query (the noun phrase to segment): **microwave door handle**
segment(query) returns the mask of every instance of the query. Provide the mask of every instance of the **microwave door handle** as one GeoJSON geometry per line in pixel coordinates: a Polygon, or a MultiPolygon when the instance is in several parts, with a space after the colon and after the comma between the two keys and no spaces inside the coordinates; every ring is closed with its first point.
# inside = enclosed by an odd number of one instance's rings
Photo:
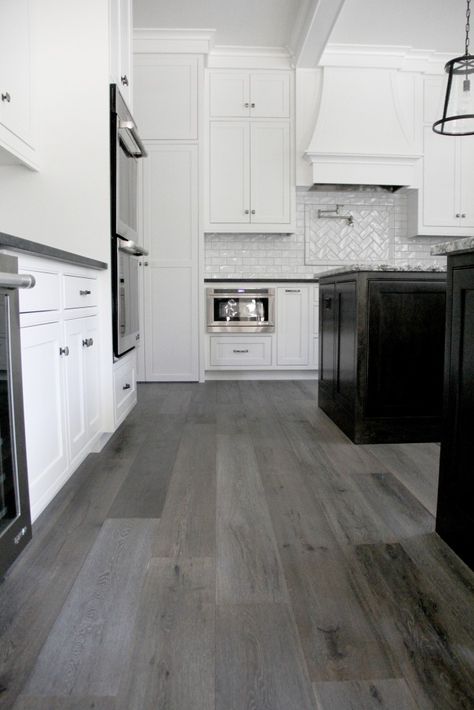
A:
{"type": "Polygon", "coordinates": [[[137,158],[143,158],[147,156],[146,150],[138,134],[136,126],[133,121],[127,121],[119,120],[118,126],[119,131],[122,131],[126,134],[121,136],[121,139],[127,150],[130,156],[137,158]],[[128,141],[124,140],[126,135],[128,141]],[[131,149],[129,143],[133,144],[131,149]]]}
{"type": "Polygon", "coordinates": [[[121,335],[125,334],[126,330],[126,306],[125,291],[123,287],[120,291],[120,321],[119,325],[121,335]]]}

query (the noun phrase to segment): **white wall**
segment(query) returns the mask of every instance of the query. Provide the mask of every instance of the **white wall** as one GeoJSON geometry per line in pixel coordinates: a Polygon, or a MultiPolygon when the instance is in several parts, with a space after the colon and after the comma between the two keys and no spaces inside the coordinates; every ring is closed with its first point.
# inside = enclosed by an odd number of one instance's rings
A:
{"type": "Polygon", "coordinates": [[[60,0],[33,0],[34,34],[35,112],[40,171],[36,173],[20,166],[0,166],[0,231],[108,262],[110,253],[109,200],[108,15],[108,0],[83,0],[79,3],[60,0]]]}

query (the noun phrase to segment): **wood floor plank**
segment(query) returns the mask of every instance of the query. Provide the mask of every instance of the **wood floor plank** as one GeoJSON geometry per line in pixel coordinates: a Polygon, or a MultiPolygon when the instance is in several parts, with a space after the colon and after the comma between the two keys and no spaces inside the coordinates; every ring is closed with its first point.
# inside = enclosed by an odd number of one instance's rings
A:
{"type": "Polygon", "coordinates": [[[151,541],[156,532],[156,521],[133,520],[128,519],[106,521],[39,656],[35,667],[22,695],[33,696],[116,696],[121,675],[128,663],[130,648],[130,641],[140,593],[150,556],[151,541]]]}
{"type": "Polygon", "coordinates": [[[217,541],[217,602],[232,602],[239,603],[287,601],[287,593],[269,513],[266,502],[251,438],[244,435],[218,435],[217,454],[217,523],[216,527],[217,541]]]}
{"type": "Polygon", "coordinates": [[[215,664],[215,569],[213,560],[196,558],[192,560],[153,559],[150,564],[138,606],[138,614],[134,638],[134,648],[128,668],[122,678],[117,705],[121,710],[148,710],[152,708],[171,710],[208,710],[214,708],[215,664]]]}
{"type": "Polygon", "coordinates": [[[131,466],[129,473],[120,490],[114,500],[108,514],[108,518],[140,518],[151,519],[160,517],[164,504],[179,445],[179,439],[157,437],[153,433],[145,439],[131,466]]]}
{"type": "Polygon", "coordinates": [[[216,470],[215,465],[211,468],[199,470],[175,468],[172,474],[159,526],[152,550],[153,557],[187,558],[192,557],[215,557],[216,551],[216,470]]]}
{"type": "Polygon", "coordinates": [[[216,425],[212,423],[191,423],[187,422],[182,429],[180,444],[176,454],[175,469],[190,472],[214,470],[216,463],[216,425]]]}
{"type": "Polygon", "coordinates": [[[315,704],[292,622],[287,606],[282,604],[231,605],[225,604],[217,607],[216,637],[216,710],[315,710],[315,704]]]}
{"type": "Polygon", "coordinates": [[[466,644],[466,634],[461,625],[453,623],[452,617],[440,603],[438,595],[433,593],[431,582],[423,576],[399,543],[395,544],[363,545],[352,549],[349,558],[357,569],[357,578],[360,584],[359,593],[363,595],[368,604],[373,603],[373,613],[378,615],[380,629],[388,643],[392,654],[397,657],[401,671],[417,704],[423,709],[442,708],[446,710],[455,710],[474,707],[474,683],[472,645],[466,644]]]}
{"type": "Polygon", "coordinates": [[[377,679],[368,681],[326,682],[313,684],[314,692],[316,697],[318,710],[416,710],[417,706],[410,692],[406,683],[403,679],[377,679]]]}
{"type": "Polygon", "coordinates": [[[59,510],[53,502],[54,515],[49,516],[49,507],[35,527],[33,539],[14,566],[1,586],[0,603],[0,685],[3,689],[1,697],[6,706],[11,705],[31,672],[42,646],[55,622],[85,560],[96,540],[111,504],[127,475],[133,460],[144,439],[143,429],[127,426],[120,428],[101,453],[93,458],[92,466],[86,469],[87,477],[78,476],[79,486],[74,481],[68,482],[64,491],[72,491],[71,495],[62,492],[59,510]]]}
{"type": "Polygon", "coordinates": [[[293,611],[310,676],[313,681],[359,680],[399,676],[400,672],[379,629],[376,614],[369,614],[363,598],[350,574],[344,554],[335,549],[318,548],[306,555],[297,555],[286,549],[281,553],[293,611]]]}
{"type": "Polygon", "coordinates": [[[13,710],[116,710],[116,702],[115,698],[111,697],[86,696],[74,698],[58,697],[45,697],[36,696],[32,697],[20,697],[14,705],[13,710]]]}
{"type": "Polygon", "coordinates": [[[440,449],[439,445],[426,443],[428,444],[395,444],[373,445],[362,447],[371,453],[424,505],[431,514],[436,515],[440,449]]]}

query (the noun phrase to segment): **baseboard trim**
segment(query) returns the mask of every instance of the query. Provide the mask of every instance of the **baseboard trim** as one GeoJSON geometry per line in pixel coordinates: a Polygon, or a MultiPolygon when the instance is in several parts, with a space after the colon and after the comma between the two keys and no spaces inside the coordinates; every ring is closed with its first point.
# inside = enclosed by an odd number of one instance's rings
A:
{"type": "Polygon", "coordinates": [[[318,380],[318,370],[263,370],[227,370],[223,371],[209,370],[205,372],[205,381],[218,380],[318,380]]]}

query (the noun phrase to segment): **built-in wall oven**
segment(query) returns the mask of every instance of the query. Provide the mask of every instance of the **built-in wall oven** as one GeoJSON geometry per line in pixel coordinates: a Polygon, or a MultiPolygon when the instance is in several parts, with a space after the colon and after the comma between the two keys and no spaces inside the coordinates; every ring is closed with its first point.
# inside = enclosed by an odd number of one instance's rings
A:
{"type": "Polygon", "coordinates": [[[36,283],[32,275],[17,275],[17,258],[0,254],[0,578],[31,538],[31,529],[25,444],[21,366],[18,288],[31,288],[36,283]]]}
{"type": "Polygon", "coordinates": [[[113,344],[115,357],[120,357],[134,347],[139,337],[139,280],[138,275],[139,257],[146,254],[145,250],[137,244],[138,238],[138,160],[146,156],[146,151],[139,137],[137,127],[127,106],[116,85],[112,83],[110,91],[111,217],[112,248],[111,253],[113,319],[113,344]]]}
{"type": "Polygon", "coordinates": [[[274,289],[270,288],[253,289],[249,288],[207,288],[207,332],[231,333],[242,332],[250,333],[263,332],[274,332],[274,289]]]}

